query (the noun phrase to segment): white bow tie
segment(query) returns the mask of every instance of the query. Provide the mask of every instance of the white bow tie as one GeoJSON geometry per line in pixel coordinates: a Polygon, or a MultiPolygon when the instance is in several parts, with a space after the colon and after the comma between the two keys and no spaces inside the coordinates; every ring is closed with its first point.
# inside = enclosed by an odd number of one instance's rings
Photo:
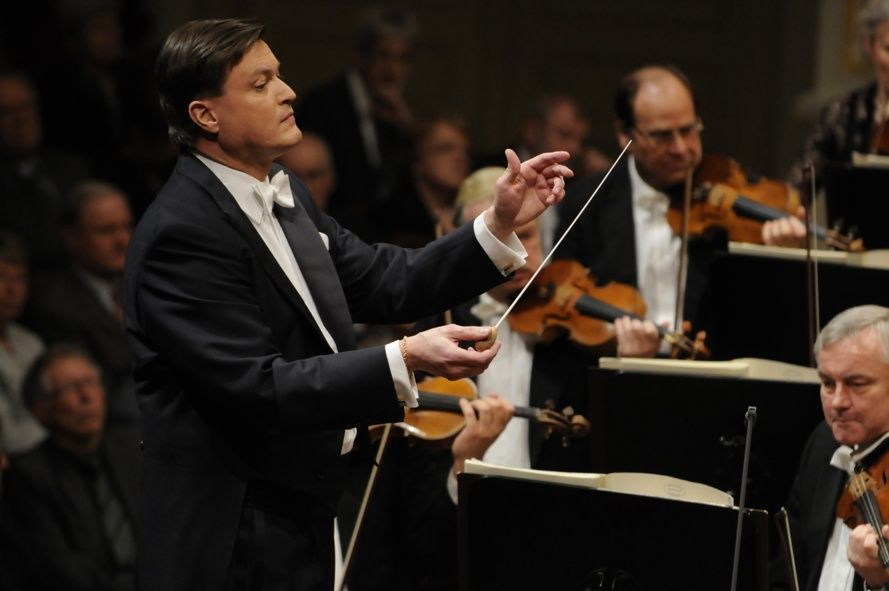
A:
{"type": "Polygon", "coordinates": [[[259,182],[254,185],[253,191],[264,211],[271,214],[272,210],[274,204],[287,208],[294,208],[294,200],[290,186],[289,179],[283,169],[270,179],[270,182],[259,182]]]}
{"type": "Polygon", "coordinates": [[[495,300],[486,294],[482,294],[478,302],[470,308],[470,312],[485,325],[497,320],[507,310],[507,305],[495,300]]]}
{"type": "Polygon", "coordinates": [[[644,193],[637,198],[637,202],[638,206],[653,213],[664,213],[667,211],[669,204],[669,199],[665,195],[658,193],[644,193]]]}

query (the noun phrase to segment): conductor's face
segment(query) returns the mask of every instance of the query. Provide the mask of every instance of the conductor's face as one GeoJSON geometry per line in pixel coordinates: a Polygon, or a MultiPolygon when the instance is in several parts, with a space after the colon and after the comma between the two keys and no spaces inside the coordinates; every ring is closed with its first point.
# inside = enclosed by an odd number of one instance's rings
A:
{"type": "Polygon", "coordinates": [[[207,106],[196,113],[202,120],[198,123],[211,133],[216,134],[219,147],[230,156],[246,162],[270,162],[300,141],[302,134],[294,120],[292,104],[296,97],[294,91],[280,78],[279,63],[266,43],[260,40],[247,51],[242,59],[231,71],[224,85],[221,96],[194,102],[207,106]]]}
{"type": "Polygon", "coordinates": [[[821,399],[825,417],[837,442],[851,446],[857,445],[866,446],[873,442],[889,430],[889,364],[878,332],[872,328],[824,346],[819,355],[819,375],[821,379],[821,399]]]}

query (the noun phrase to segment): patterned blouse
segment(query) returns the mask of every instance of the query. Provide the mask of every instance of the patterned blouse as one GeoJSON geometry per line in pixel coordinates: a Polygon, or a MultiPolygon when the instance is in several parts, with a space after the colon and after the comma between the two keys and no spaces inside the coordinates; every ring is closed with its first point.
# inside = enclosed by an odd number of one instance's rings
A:
{"type": "Polygon", "coordinates": [[[804,151],[791,170],[787,180],[800,189],[807,181],[803,171],[807,162],[812,162],[816,171],[816,184],[820,187],[823,181],[824,166],[830,162],[847,163],[852,161],[852,151],[866,152],[870,150],[871,135],[875,120],[877,88],[876,82],[868,86],[854,91],[842,98],[831,102],[822,112],[818,122],[805,145],[804,151]]]}

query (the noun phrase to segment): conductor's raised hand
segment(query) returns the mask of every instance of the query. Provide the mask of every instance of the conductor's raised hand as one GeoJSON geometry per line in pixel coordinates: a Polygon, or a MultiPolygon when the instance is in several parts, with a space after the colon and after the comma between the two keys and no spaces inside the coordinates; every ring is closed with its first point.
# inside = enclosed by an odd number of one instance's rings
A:
{"type": "Polygon", "coordinates": [[[542,153],[522,163],[512,149],[506,149],[507,168],[497,181],[494,202],[484,213],[484,221],[492,233],[499,239],[504,240],[517,228],[536,218],[547,208],[561,201],[565,194],[565,177],[573,177],[573,171],[562,163],[570,157],[569,153],[563,151],[542,153]]]}
{"type": "Polygon", "coordinates": [[[460,341],[478,342],[485,339],[490,335],[491,327],[462,326],[450,324],[425,331],[407,338],[405,345],[405,354],[407,366],[412,370],[422,371],[437,376],[441,376],[452,380],[467,377],[473,377],[483,372],[494,358],[500,349],[499,342],[485,351],[477,351],[473,348],[464,349],[459,346],[460,341]]]}

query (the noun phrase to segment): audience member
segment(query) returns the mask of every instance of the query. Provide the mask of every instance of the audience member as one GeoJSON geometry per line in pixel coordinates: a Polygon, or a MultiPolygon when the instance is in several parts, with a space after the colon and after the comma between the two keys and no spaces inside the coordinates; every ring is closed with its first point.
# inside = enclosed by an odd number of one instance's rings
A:
{"type": "Polygon", "coordinates": [[[26,243],[33,269],[44,269],[62,266],[65,254],[58,234],[58,223],[63,197],[75,184],[87,177],[85,165],[73,157],[44,147],[42,118],[39,111],[37,93],[29,80],[22,73],[6,70],[0,72],[0,227],[16,234],[26,243]]]}
{"type": "Polygon", "coordinates": [[[42,77],[42,83],[48,144],[70,151],[76,151],[87,159],[94,177],[112,182],[124,188],[140,214],[163,184],[175,160],[175,150],[167,140],[166,129],[147,57],[134,54],[124,44],[120,2],[113,0],[60,0],[55,7],[66,48],[58,64],[42,77]],[[76,104],[76,116],[72,116],[72,108],[76,104]]]}
{"type": "Polygon", "coordinates": [[[139,466],[137,440],[131,432],[104,431],[106,405],[100,370],[86,352],[72,345],[58,344],[51,347],[35,363],[25,382],[25,401],[50,434],[49,438],[34,450],[12,459],[0,514],[4,526],[11,515],[20,529],[15,542],[30,558],[31,565],[18,566],[24,578],[40,582],[35,588],[92,591],[121,591],[134,589],[135,540],[132,513],[139,466]]]}
{"type": "MultiPolygon", "coordinates": [[[[593,148],[585,148],[584,143],[588,129],[588,123],[576,98],[566,94],[554,93],[545,95],[536,101],[522,120],[519,135],[519,146],[517,153],[522,157],[529,157],[536,154],[553,150],[564,150],[571,154],[571,165],[575,171],[580,171],[579,176],[595,173],[607,169],[611,162],[598,151],[593,148]]],[[[554,242],[554,235],[559,223],[558,207],[547,211],[539,220],[543,252],[548,254],[554,242]]],[[[503,157],[501,152],[481,159],[484,165],[502,165],[503,157]]]]}
{"type": "Polygon", "coordinates": [[[450,115],[432,115],[417,121],[412,134],[412,154],[410,172],[391,207],[380,208],[375,214],[384,241],[408,247],[421,247],[435,238],[453,229],[454,201],[459,187],[469,172],[470,162],[468,136],[461,118],[450,115]]]}
{"type": "Polygon", "coordinates": [[[801,188],[809,182],[803,170],[810,161],[815,167],[816,183],[820,186],[823,180],[825,167],[829,162],[851,163],[853,152],[868,153],[875,151],[880,132],[889,124],[889,34],[889,0],[870,0],[861,4],[858,15],[859,34],[864,52],[871,62],[874,78],[873,82],[829,103],[823,110],[817,123],[806,141],[802,156],[794,165],[789,175],[789,182],[801,188]]]}
{"type": "Polygon", "coordinates": [[[321,211],[327,211],[327,206],[331,195],[337,185],[337,177],[330,149],[325,140],[316,134],[304,133],[300,142],[276,160],[291,170],[308,188],[315,202],[321,211]]]}
{"type": "Polygon", "coordinates": [[[111,420],[134,420],[138,416],[133,383],[131,353],[124,334],[121,305],[122,279],[126,250],[132,234],[132,219],[126,196],[113,186],[102,182],[90,181],[77,186],[66,201],[61,220],[64,243],[72,262],[67,268],[35,277],[31,299],[26,309],[27,323],[48,343],[71,341],[82,344],[89,350],[100,365],[109,395],[109,415],[111,420]]]}
{"type": "Polygon", "coordinates": [[[23,310],[28,293],[28,264],[27,255],[21,242],[12,234],[0,231],[0,423],[3,433],[2,444],[9,453],[21,453],[32,448],[45,438],[46,433],[24,404],[21,389],[26,374],[31,365],[44,349],[42,341],[32,332],[16,322],[23,310]]]}
{"type": "Polygon", "coordinates": [[[339,181],[329,204],[331,214],[366,241],[378,241],[379,235],[368,215],[388,204],[404,167],[403,158],[411,116],[405,93],[417,24],[412,14],[395,8],[372,8],[365,14],[359,35],[354,66],[332,81],[305,94],[296,104],[296,121],[303,130],[321,135],[330,144],[339,181]]]}

